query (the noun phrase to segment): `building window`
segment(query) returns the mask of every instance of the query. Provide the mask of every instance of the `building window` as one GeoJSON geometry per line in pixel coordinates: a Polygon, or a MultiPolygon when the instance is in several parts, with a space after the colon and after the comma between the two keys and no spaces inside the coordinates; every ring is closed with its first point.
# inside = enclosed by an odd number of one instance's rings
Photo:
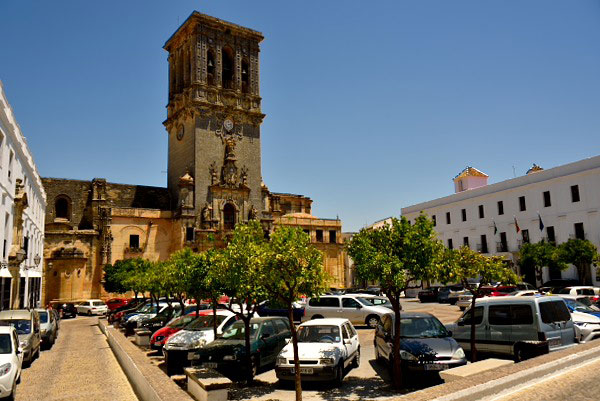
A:
{"type": "Polygon", "coordinates": [[[243,59],[242,62],[241,76],[242,86],[242,93],[248,93],[249,91],[249,71],[250,73],[248,61],[245,59],[243,59]]]}
{"type": "Polygon", "coordinates": [[[578,202],[580,201],[580,197],[578,185],[575,185],[571,186],[571,192],[572,202],[578,202]]]}
{"type": "Polygon", "coordinates": [[[523,229],[522,232],[522,237],[523,243],[530,243],[530,239],[528,229],[523,229]]]}
{"type": "Polygon", "coordinates": [[[551,205],[551,200],[550,191],[547,191],[543,192],[543,197],[544,207],[550,207],[551,205]]]}
{"type": "Polygon", "coordinates": [[[233,230],[235,225],[235,210],[234,206],[230,203],[228,203],[224,206],[223,210],[224,222],[224,229],[227,230],[233,230]]]}
{"type": "Polygon", "coordinates": [[[484,218],[484,207],[483,205],[479,205],[478,209],[479,213],[479,219],[484,218]]]}
{"type": "Polygon", "coordinates": [[[453,249],[453,241],[452,239],[448,239],[448,247],[449,249],[453,249]]]}
{"type": "Polygon", "coordinates": [[[461,213],[462,219],[463,222],[467,220],[467,218],[466,209],[461,209],[461,213]]]}
{"type": "Polygon", "coordinates": [[[139,249],[140,247],[139,235],[132,234],[129,238],[129,248],[132,249],[139,249]]]}
{"type": "Polygon", "coordinates": [[[225,47],[222,51],[222,84],[223,88],[228,89],[234,89],[234,56],[233,51],[230,47],[225,47]]]}
{"type": "Polygon", "coordinates": [[[575,238],[578,239],[584,240],[585,239],[585,235],[583,223],[581,222],[579,223],[575,223],[574,226],[575,234],[575,238]]]}
{"type": "Polygon", "coordinates": [[[310,231],[311,230],[307,229],[302,230],[308,235],[309,235],[310,238],[310,231]]]}
{"type": "Polygon", "coordinates": [[[19,308],[25,308],[25,293],[26,279],[25,277],[21,277],[19,281],[19,308]]]}
{"type": "Polygon", "coordinates": [[[469,237],[467,236],[468,237],[464,237],[463,240],[463,245],[467,247],[469,247],[469,237]]]}
{"type": "Polygon", "coordinates": [[[3,241],[3,252],[2,256],[4,260],[6,257],[7,240],[5,238],[3,241]]]}
{"type": "Polygon", "coordinates": [[[194,227],[186,227],[186,241],[194,241],[194,227]]]}
{"type": "Polygon", "coordinates": [[[432,218],[433,226],[435,227],[437,223],[436,220],[436,215],[433,215],[432,218]]]}
{"type": "Polygon", "coordinates": [[[70,210],[69,200],[62,196],[56,199],[55,204],[55,218],[61,218],[65,219],[70,220],[70,213],[69,208],[70,210]]]}
{"type": "Polygon", "coordinates": [[[29,237],[25,236],[23,239],[23,249],[25,252],[25,258],[26,260],[28,256],[29,242],[29,237]]]}
{"type": "Polygon", "coordinates": [[[555,233],[554,228],[553,226],[548,226],[547,228],[546,226],[547,239],[549,243],[556,243],[555,233]]]}
{"type": "Polygon", "coordinates": [[[520,198],[519,196],[519,210],[521,211],[525,211],[526,209],[526,205],[525,196],[521,196],[520,198]]]}
{"type": "Polygon", "coordinates": [[[319,242],[323,242],[323,230],[316,230],[316,241],[319,242]]]}
{"type": "Polygon", "coordinates": [[[10,305],[11,283],[11,278],[2,278],[0,284],[0,303],[2,307],[2,310],[6,310],[10,309],[10,305]]]}
{"type": "Polygon", "coordinates": [[[487,240],[486,235],[481,235],[480,240],[481,238],[480,252],[483,253],[488,253],[488,251],[487,240]]]}
{"type": "Polygon", "coordinates": [[[210,85],[215,85],[215,58],[214,53],[212,49],[207,50],[207,84],[210,85]]]}
{"type": "Polygon", "coordinates": [[[497,203],[498,211],[498,215],[503,215],[504,213],[503,205],[503,201],[498,201],[497,203]]]}
{"type": "Polygon", "coordinates": [[[451,224],[451,217],[450,212],[447,212],[446,215],[446,222],[448,225],[451,224]]]}
{"type": "Polygon", "coordinates": [[[500,241],[498,249],[497,248],[498,252],[508,252],[507,239],[506,232],[501,232],[500,235],[500,241]]]}
{"type": "Polygon", "coordinates": [[[11,149],[9,156],[8,169],[8,179],[11,180],[12,180],[12,167],[14,155],[14,153],[11,149]]]}
{"type": "Polygon", "coordinates": [[[329,233],[329,242],[332,243],[337,243],[337,231],[335,230],[330,230],[329,233]]]}

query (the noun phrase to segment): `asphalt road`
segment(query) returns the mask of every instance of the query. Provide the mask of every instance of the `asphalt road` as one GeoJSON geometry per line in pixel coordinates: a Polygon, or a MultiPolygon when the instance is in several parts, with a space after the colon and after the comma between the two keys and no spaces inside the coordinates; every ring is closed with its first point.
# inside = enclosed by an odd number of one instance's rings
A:
{"type": "Polygon", "coordinates": [[[125,401],[137,401],[137,398],[107,343],[105,337],[99,330],[96,317],[78,317],[61,321],[59,335],[55,344],[50,350],[42,350],[40,358],[34,361],[29,368],[23,369],[20,383],[17,388],[17,400],[22,401],[40,400],[51,401],[59,400],[104,401],[112,400],[125,401]]]}

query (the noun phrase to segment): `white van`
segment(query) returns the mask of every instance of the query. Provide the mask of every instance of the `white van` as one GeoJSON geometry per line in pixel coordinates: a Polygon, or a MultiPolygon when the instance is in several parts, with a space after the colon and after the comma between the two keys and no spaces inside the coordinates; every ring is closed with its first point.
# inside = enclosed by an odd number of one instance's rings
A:
{"type": "MultiPolygon", "coordinates": [[[[475,309],[476,346],[478,352],[509,355],[513,356],[516,361],[520,361],[541,354],[569,347],[575,345],[576,334],[571,315],[565,303],[560,297],[552,296],[543,297],[529,296],[504,296],[477,299],[475,309]]],[[[471,312],[469,307],[455,324],[447,326],[453,332],[453,337],[466,351],[470,349],[471,312]]]]}
{"type": "Polygon", "coordinates": [[[383,315],[390,312],[389,308],[381,306],[376,306],[359,295],[324,295],[318,298],[310,298],[307,302],[302,319],[302,322],[313,319],[324,318],[345,318],[355,325],[367,325],[372,328],[375,328],[383,315]]]}

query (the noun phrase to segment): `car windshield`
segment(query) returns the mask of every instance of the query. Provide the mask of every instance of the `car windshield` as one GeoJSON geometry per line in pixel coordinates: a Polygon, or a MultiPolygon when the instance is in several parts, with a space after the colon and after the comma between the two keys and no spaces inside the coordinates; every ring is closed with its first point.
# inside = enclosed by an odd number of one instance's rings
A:
{"type": "Polygon", "coordinates": [[[300,326],[298,329],[298,343],[329,343],[340,342],[341,339],[340,334],[340,330],[338,326],[330,325],[309,325],[305,326],[300,326]]]}
{"type": "Polygon", "coordinates": [[[168,325],[168,327],[173,328],[181,328],[187,325],[199,317],[192,315],[185,315],[185,316],[178,318],[168,325]]]}
{"type": "Polygon", "coordinates": [[[449,333],[436,317],[415,317],[413,318],[401,318],[401,337],[406,338],[436,338],[449,337],[449,333]]]}
{"type": "MultiPolygon", "coordinates": [[[[203,330],[213,328],[214,324],[213,323],[213,315],[204,315],[206,316],[201,316],[192,321],[184,328],[187,330],[203,330]]],[[[216,315],[217,323],[217,327],[228,317],[223,315],[216,315]]]]}
{"type": "Polygon", "coordinates": [[[597,312],[600,311],[600,309],[594,305],[588,297],[578,297],[575,302],[585,305],[589,309],[593,312],[597,312]]]}
{"type": "Polygon", "coordinates": [[[147,304],[138,309],[138,312],[143,313],[145,313],[149,311],[154,308],[156,307],[151,304],[147,304]]]}
{"type": "Polygon", "coordinates": [[[18,320],[14,319],[16,320],[5,320],[1,322],[4,325],[9,325],[14,326],[18,334],[27,334],[31,333],[31,324],[30,320],[18,320]]]}
{"type": "MultiPolygon", "coordinates": [[[[241,340],[245,339],[245,327],[243,321],[238,321],[231,326],[223,332],[222,338],[226,339],[230,339],[241,340]]],[[[250,337],[251,339],[255,338],[258,331],[260,325],[257,323],[250,323],[250,337]]]]}
{"type": "Polygon", "coordinates": [[[10,354],[12,351],[12,343],[10,334],[0,334],[0,354],[10,354]]]}
{"type": "Polygon", "coordinates": [[[43,311],[40,311],[39,314],[40,319],[40,323],[47,323],[48,321],[48,316],[47,312],[43,311]]]}
{"type": "Polygon", "coordinates": [[[354,298],[363,305],[366,306],[373,306],[373,303],[368,300],[364,298],[358,297],[354,298]]]}
{"type": "Polygon", "coordinates": [[[575,300],[569,299],[564,300],[567,302],[568,306],[574,310],[574,311],[588,313],[593,313],[597,311],[595,310],[594,310],[590,307],[582,303],[575,300]]]}
{"type": "Polygon", "coordinates": [[[93,301],[92,304],[94,306],[105,306],[105,303],[102,301],[93,301]]]}

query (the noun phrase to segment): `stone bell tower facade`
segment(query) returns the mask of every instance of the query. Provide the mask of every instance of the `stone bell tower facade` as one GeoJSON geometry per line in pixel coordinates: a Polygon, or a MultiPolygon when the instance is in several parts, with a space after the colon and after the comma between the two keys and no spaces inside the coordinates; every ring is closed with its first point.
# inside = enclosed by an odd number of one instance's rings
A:
{"type": "Polygon", "coordinates": [[[222,234],[234,229],[235,224],[253,219],[261,220],[266,231],[272,228],[272,216],[265,210],[266,188],[262,186],[260,128],[264,115],[261,111],[261,99],[259,93],[259,44],[263,39],[262,33],[196,12],[194,12],[169,39],[163,48],[169,52],[169,81],[168,116],[164,124],[168,133],[168,187],[171,194],[175,214],[181,219],[187,241],[195,241],[199,235],[214,233],[222,234]]]}

